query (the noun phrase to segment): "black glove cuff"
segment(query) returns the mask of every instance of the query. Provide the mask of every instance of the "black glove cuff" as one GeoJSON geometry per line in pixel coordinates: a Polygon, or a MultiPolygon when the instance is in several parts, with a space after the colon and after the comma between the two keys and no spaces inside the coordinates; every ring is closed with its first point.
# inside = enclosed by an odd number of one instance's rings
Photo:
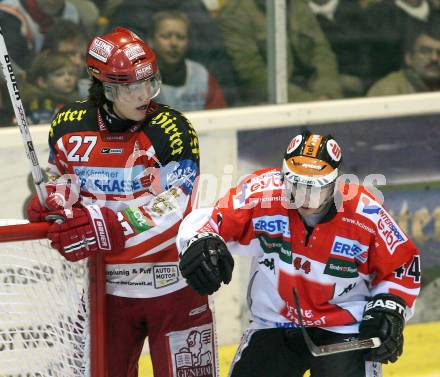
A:
{"type": "Polygon", "coordinates": [[[404,300],[396,295],[388,294],[378,294],[371,299],[366,305],[364,311],[364,318],[371,313],[376,312],[383,312],[388,313],[397,317],[401,320],[404,325],[405,322],[406,304],[404,300]]]}
{"type": "Polygon", "coordinates": [[[203,233],[198,233],[190,239],[187,241],[186,245],[182,251],[181,250],[181,255],[185,253],[189,248],[198,242],[199,242],[207,238],[215,238],[222,242],[226,245],[226,243],[222,237],[216,233],[212,232],[201,232],[203,233]]]}

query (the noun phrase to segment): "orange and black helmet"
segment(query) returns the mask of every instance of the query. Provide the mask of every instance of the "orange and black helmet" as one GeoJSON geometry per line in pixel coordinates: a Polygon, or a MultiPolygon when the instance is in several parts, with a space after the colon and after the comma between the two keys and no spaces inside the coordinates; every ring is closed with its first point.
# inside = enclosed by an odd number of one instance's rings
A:
{"type": "Polygon", "coordinates": [[[339,170],[342,160],[341,148],[331,135],[327,135],[311,134],[308,130],[293,138],[289,144],[284,156],[282,172],[285,179],[294,184],[301,184],[316,187],[323,187],[335,182],[339,174],[339,170]]]}

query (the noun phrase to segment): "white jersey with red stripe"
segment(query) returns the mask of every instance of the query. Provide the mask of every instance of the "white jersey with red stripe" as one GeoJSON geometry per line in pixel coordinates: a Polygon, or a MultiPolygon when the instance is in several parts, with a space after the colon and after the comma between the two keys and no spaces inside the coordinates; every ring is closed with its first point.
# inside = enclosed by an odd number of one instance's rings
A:
{"type": "Polygon", "coordinates": [[[338,211],[334,204],[325,217],[313,228],[306,228],[297,210],[289,207],[284,195],[280,172],[276,169],[264,169],[251,175],[234,188],[212,208],[195,210],[181,224],[177,240],[179,251],[184,250],[186,244],[195,234],[203,232],[216,232],[223,238],[233,254],[254,256],[248,290],[248,301],[253,328],[297,327],[298,317],[293,296],[293,287],[299,294],[303,319],[306,326],[315,326],[339,333],[356,333],[367,301],[376,294],[387,293],[401,297],[407,303],[407,318],[412,315],[414,303],[420,289],[420,262],[418,250],[376,198],[362,186],[346,186],[336,196],[344,199],[338,211]],[[342,192],[348,192],[350,196],[342,196],[342,192]]]}
{"type": "Polygon", "coordinates": [[[178,269],[178,256],[175,239],[181,220],[191,209],[191,196],[195,181],[199,174],[199,155],[197,134],[187,119],[180,113],[166,106],[152,103],[146,120],[140,124],[133,124],[124,132],[109,132],[109,122],[115,122],[102,109],[98,110],[90,101],[80,101],[68,105],[56,115],[51,125],[49,140],[51,151],[49,161],[51,178],[59,181],[62,175],[71,174],[79,185],[82,204],[96,204],[110,208],[116,212],[124,228],[126,240],[124,251],[117,255],[104,257],[107,264],[107,292],[114,295],[128,297],[155,297],[175,291],[187,286],[178,269]]]}

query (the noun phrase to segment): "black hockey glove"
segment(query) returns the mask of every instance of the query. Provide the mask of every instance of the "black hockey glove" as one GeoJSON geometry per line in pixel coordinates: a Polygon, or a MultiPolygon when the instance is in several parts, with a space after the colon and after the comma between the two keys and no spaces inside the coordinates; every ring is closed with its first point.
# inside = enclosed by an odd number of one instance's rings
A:
{"type": "Polygon", "coordinates": [[[226,284],[230,282],[234,265],[234,261],[223,239],[218,234],[207,232],[198,234],[188,241],[187,247],[180,256],[180,268],[182,275],[190,286],[201,295],[210,295],[219,289],[222,281],[226,284]]]}
{"type": "Polygon", "coordinates": [[[397,296],[389,294],[380,294],[373,297],[373,299],[367,303],[359,329],[360,335],[360,339],[375,337],[379,337],[382,342],[381,346],[371,350],[366,353],[366,360],[381,362],[385,364],[389,362],[394,363],[402,353],[404,340],[403,335],[403,330],[405,322],[404,314],[406,307],[404,300],[397,296]]]}

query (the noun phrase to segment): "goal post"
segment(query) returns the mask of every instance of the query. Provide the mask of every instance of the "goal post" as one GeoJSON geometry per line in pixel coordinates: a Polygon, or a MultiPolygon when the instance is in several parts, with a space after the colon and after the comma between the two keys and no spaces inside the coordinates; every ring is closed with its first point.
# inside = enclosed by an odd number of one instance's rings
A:
{"type": "Polygon", "coordinates": [[[55,250],[51,248],[46,236],[49,223],[28,223],[22,220],[0,220],[0,377],[18,377],[22,376],[37,377],[107,377],[105,344],[105,266],[101,256],[93,256],[85,260],[73,263],[67,261],[55,250]]]}

